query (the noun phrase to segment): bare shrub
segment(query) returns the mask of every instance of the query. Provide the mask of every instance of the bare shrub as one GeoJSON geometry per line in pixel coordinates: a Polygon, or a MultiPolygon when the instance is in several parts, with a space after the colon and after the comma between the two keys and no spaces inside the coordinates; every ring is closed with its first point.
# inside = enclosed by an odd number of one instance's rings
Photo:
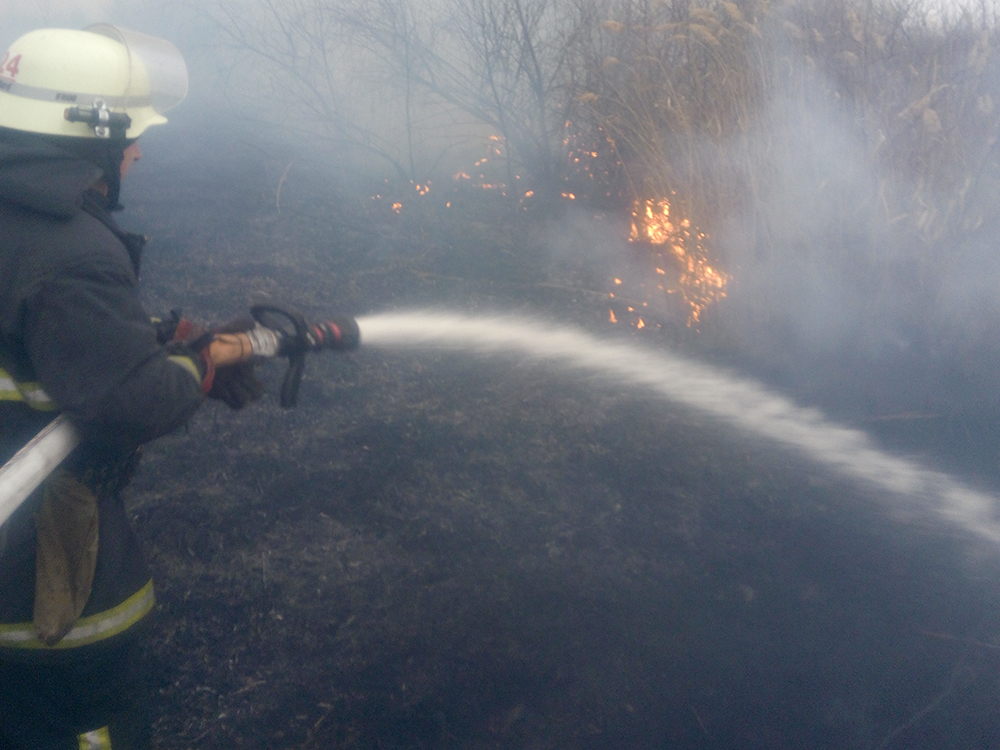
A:
{"type": "Polygon", "coordinates": [[[368,2],[325,0],[293,0],[289,2],[220,0],[216,16],[232,47],[237,65],[254,69],[257,91],[266,91],[269,100],[287,102],[290,115],[303,117],[337,142],[372,153],[388,161],[403,178],[416,179],[419,171],[433,168],[456,143],[497,134],[504,143],[509,185],[516,171],[526,171],[536,184],[536,190],[552,192],[558,185],[562,128],[572,97],[574,75],[568,71],[569,55],[580,23],[578,6],[565,0],[375,0],[368,2]]]}
{"type": "Polygon", "coordinates": [[[721,208],[741,205],[748,198],[745,181],[754,174],[749,164],[740,164],[737,144],[750,131],[766,101],[769,71],[762,61],[762,39],[752,9],[725,2],[714,9],[681,2],[650,3],[639,0],[617,0],[601,7],[606,17],[582,40],[580,58],[587,69],[586,83],[592,93],[590,113],[609,134],[626,169],[630,191],[635,199],[681,195],[686,206],[703,221],[721,208]]]}
{"type": "Polygon", "coordinates": [[[771,204],[788,162],[811,177],[796,188],[806,206],[822,204],[831,221],[865,226],[880,239],[923,246],[922,265],[934,255],[928,249],[945,238],[986,232],[998,211],[995,148],[1000,118],[994,20],[985,6],[945,20],[913,0],[805,0],[782,4],[745,0],[693,4],[685,0],[276,0],[219,0],[216,14],[240,64],[249,66],[261,111],[282,116],[285,126],[309,124],[339,148],[377,154],[410,181],[433,169],[464,142],[496,135],[507,186],[523,173],[522,186],[551,197],[566,193],[623,199],[618,205],[667,196],[701,227],[743,235],[760,252],[785,240],[771,204]],[[826,117],[836,120],[837,135],[868,168],[867,182],[837,186],[836,155],[813,158],[817,149],[796,138],[801,130],[823,138],[826,117]],[[582,167],[580,151],[605,162],[582,167]]]}

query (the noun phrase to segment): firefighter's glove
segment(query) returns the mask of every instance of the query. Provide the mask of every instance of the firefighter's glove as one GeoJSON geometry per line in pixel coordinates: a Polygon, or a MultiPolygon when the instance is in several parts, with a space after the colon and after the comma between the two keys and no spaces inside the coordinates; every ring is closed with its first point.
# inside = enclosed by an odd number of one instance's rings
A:
{"type": "MultiPolygon", "coordinates": [[[[214,337],[212,342],[217,350],[225,348],[232,352],[238,349],[240,353],[239,360],[229,364],[217,363],[212,384],[207,394],[210,398],[221,400],[233,409],[241,409],[249,403],[259,400],[264,395],[264,388],[254,371],[254,363],[250,358],[252,350],[246,337],[239,335],[255,328],[256,322],[247,316],[210,329],[214,337]]],[[[230,353],[226,358],[231,360],[234,356],[230,353]]]]}
{"type": "MultiPolygon", "coordinates": [[[[181,342],[194,351],[200,354],[212,341],[214,337],[214,332],[186,318],[177,318],[174,323],[171,340],[181,342]]],[[[168,326],[170,322],[165,322],[168,326]]]]}
{"type": "Polygon", "coordinates": [[[158,340],[171,350],[171,354],[189,358],[201,377],[202,392],[208,394],[214,382],[215,365],[210,356],[209,346],[214,338],[213,334],[204,327],[186,318],[181,318],[177,311],[172,311],[170,319],[163,321],[154,320],[153,324],[157,331],[158,340]]]}
{"type": "Polygon", "coordinates": [[[259,400],[264,395],[264,387],[253,371],[254,365],[250,362],[243,362],[238,364],[219,367],[216,371],[212,386],[208,393],[209,397],[223,401],[230,407],[234,409],[241,409],[249,403],[259,400]]]}
{"type": "Polygon", "coordinates": [[[185,318],[178,318],[173,336],[174,340],[182,342],[199,355],[204,367],[203,390],[209,398],[221,400],[233,409],[240,409],[263,396],[264,388],[256,376],[249,358],[252,352],[248,340],[241,334],[254,328],[256,324],[252,317],[241,318],[207,329],[185,318]]]}

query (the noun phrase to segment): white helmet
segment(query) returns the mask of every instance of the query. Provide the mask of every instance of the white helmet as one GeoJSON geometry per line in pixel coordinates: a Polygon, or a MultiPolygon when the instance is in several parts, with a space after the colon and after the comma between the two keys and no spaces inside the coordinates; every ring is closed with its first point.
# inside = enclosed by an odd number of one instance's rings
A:
{"type": "Polygon", "coordinates": [[[0,60],[0,127],[48,135],[87,138],[135,139],[151,125],[166,123],[163,113],[185,99],[188,87],[187,70],[182,55],[169,41],[106,24],[96,24],[84,30],[42,29],[26,33],[12,44],[0,60]]]}

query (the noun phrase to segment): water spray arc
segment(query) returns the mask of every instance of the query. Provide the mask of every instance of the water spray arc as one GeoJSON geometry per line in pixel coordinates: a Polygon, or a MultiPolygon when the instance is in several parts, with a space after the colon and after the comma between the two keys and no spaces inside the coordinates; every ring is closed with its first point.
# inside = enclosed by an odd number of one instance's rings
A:
{"type": "MultiPolygon", "coordinates": [[[[749,434],[760,436],[795,450],[850,479],[905,500],[916,510],[928,510],[980,537],[1000,545],[1000,526],[994,517],[996,498],[967,487],[952,477],[878,449],[864,432],[830,422],[817,409],[805,408],[751,380],[739,378],[707,365],[667,352],[655,352],[631,344],[602,339],[577,329],[555,327],[517,316],[472,317],[459,314],[418,310],[361,317],[347,338],[315,335],[299,317],[292,319],[295,331],[262,327],[274,340],[267,356],[290,356],[295,389],[301,374],[301,357],[307,350],[355,348],[361,338],[368,347],[445,349],[488,356],[516,354],[540,362],[556,364],[628,385],[645,388],[669,400],[708,415],[749,434]]],[[[80,440],[68,420],[59,417],[0,470],[0,525],[80,440]]],[[[287,376],[281,404],[294,405],[294,392],[288,393],[287,376]]],[[[258,311],[274,314],[274,308],[258,311]]]]}
{"type": "Polygon", "coordinates": [[[944,473],[925,468],[915,461],[881,451],[864,432],[831,422],[817,409],[802,407],[755,382],[730,375],[714,367],[662,351],[651,351],[635,345],[602,339],[577,329],[562,328],[515,316],[471,317],[459,314],[418,310],[362,317],[357,320],[366,347],[445,349],[491,356],[515,354],[542,363],[550,363],[649,390],[669,400],[711,416],[742,431],[768,439],[792,449],[854,481],[904,500],[916,510],[926,509],[980,537],[1000,544],[1000,526],[993,516],[997,498],[970,488],[944,473]]]}

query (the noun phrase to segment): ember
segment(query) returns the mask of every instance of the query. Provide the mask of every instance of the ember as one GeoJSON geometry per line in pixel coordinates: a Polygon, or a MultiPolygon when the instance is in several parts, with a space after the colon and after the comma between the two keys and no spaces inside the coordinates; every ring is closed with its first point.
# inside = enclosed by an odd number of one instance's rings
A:
{"type": "MultiPolygon", "coordinates": [[[[658,253],[658,258],[671,258],[677,268],[679,291],[690,309],[687,324],[693,326],[700,322],[701,314],[706,307],[726,296],[726,287],[730,276],[710,266],[707,250],[703,243],[707,235],[692,228],[688,219],[673,223],[670,216],[670,202],[666,199],[637,201],[633,205],[631,230],[629,240],[633,242],[643,242],[656,246],[666,245],[671,253],[658,253]]],[[[657,275],[666,275],[664,268],[656,267],[657,275]]]]}

